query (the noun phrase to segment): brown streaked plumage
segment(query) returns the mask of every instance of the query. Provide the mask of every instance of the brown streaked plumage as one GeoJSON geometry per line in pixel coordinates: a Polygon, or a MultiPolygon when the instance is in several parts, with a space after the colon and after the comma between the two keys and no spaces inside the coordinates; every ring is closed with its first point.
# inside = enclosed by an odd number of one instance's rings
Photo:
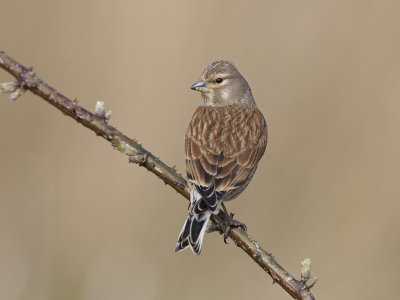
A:
{"type": "MultiPolygon", "coordinates": [[[[235,67],[229,61],[217,61],[207,67],[199,80],[191,88],[201,92],[203,100],[202,104],[196,110],[186,132],[185,140],[186,166],[187,176],[192,188],[189,215],[183,227],[178,240],[176,251],[180,251],[190,246],[195,253],[200,254],[205,229],[211,214],[217,214],[223,202],[231,200],[239,195],[249,183],[265,150],[267,143],[267,126],[263,116],[256,106],[249,85],[235,67]]],[[[231,226],[233,221],[227,216],[227,225],[231,226]]]]}

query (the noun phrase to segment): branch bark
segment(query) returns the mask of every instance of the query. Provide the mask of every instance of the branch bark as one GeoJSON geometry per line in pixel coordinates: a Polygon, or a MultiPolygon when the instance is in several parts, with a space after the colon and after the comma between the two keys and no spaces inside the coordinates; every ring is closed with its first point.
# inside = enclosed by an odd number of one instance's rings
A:
{"type": "MultiPolygon", "coordinates": [[[[129,161],[138,164],[153,173],[187,199],[191,198],[190,193],[186,180],[172,168],[153,155],[134,139],[130,138],[108,123],[109,115],[105,113],[103,108],[93,113],[80,106],[76,100],[69,99],[39,78],[36,74],[32,72],[32,68],[27,68],[0,50],[0,67],[16,78],[16,82],[0,84],[0,92],[11,93],[9,98],[14,101],[27,90],[37,95],[64,113],[77,121],[111,143],[115,149],[129,156],[129,161]]],[[[301,279],[298,280],[288,273],[275,259],[272,255],[265,250],[245,231],[240,228],[234,228],[229,235],[236,245],[249,255],[262,269],[272,277],[273,282],[278,284],[295,299],[315,299],[310,290],[316,281],[316,277],[311,277],[311,262],[308,258],[302,262],[301,279]]],[[[219,230],[223,229],[222,218],[212,217],[211,221],[219,230]]]]}

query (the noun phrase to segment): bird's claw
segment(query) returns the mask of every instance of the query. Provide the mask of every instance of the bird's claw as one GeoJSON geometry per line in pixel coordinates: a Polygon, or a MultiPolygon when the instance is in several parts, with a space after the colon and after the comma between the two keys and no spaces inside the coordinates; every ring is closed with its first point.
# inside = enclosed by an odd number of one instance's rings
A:
{"type": "Polygon", "coordinates": [[[224,232],[224,241],[227,245],[226,239],[227,240],[232,229],[232,228],[239,227],[243,229],[245,231],[247,231],[247,226],[243,223],[239,221],[233,219],[234,213],[230,213],[229,216],[230,217],[226,216],[224,232]]]}
{"type": "Polygon", "coordinates": [[[233,219],[234,213],[230,213],[230,217],[231,223],[232,221],[231,227],[240,227],[245,231],[247,231],[247,226],[243,223],[237,220],[235,220],[233,219]]]}

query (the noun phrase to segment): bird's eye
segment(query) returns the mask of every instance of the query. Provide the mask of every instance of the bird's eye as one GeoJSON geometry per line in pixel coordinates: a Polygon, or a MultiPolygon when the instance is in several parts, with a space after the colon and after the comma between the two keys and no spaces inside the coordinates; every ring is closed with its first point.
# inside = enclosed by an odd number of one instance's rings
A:
{"type": "Polygon", "coordinates": [[[221,78],[217,78],[216,81],[218,83],[220,83],[224,80],[221,78]]]}

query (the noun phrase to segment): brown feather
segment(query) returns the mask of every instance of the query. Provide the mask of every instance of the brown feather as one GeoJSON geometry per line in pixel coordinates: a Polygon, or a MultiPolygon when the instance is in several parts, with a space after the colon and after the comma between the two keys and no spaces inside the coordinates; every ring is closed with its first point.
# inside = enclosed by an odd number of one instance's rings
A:
{"type": "Polygon", "coordinates": [[[265,150],[267,139],[267,130],[266,123],[260,111],[255,106],[245,105],[231,105],[222,107],[210,106],[201,106],[196,110],[186,133],[186,149],[187,169],[188,177],[197,185],[208,186],[215,182],[217,191],[227,191],[233,189],[239,189],[250,179],[255,169],[265,150]]]}
{"type": "Polygon", "coordinates": [[[205,155],[202,155],[200,159],[200,162],[205,171],[209,174],[213,176],[215,176],[217,173],[217,166],[216,164],[212,164],[206,159],[205,155]]]}
{"type": "Polygon", "coordinates": [[[230,163],[222,167],[219,167],[218,169],[216,178],[223,178],[229,175],[233,170],[237,164],[237,162],[235,158],[230,162],[230,163]]]}

